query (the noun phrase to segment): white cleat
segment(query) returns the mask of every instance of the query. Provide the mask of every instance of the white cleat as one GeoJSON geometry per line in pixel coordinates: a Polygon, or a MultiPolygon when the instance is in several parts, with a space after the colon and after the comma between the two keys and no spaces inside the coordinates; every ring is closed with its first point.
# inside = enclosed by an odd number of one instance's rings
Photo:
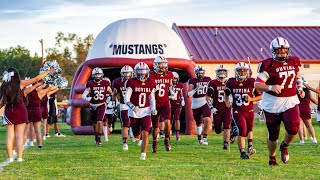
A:
{"type": "Polygon", "coordinates": [[[29,141],[29,146],[32,147],[34,146],[34,142],[33,141],[29,141]]]}
{"type": "Polygon", "coordinates": [[[136,145],[141,146],[142,144],[142,140],[139,140],[138,144],[136,145]]]}
{"type": "Polygon", "coordinates": [[[110,134],[113,130],[113,128],[112,127],[108,127],[110,132],[110,134]]]}
{"type": "Polygon", "coordinates": [[[198,140],[198,144],[201,145],[208,145],[208,142],[204,140],[198,140]]]}
{"type": "Polygon", "coordinates": [[[109,141],[107,136],[106,138],[105,136],[104,141],[107,142],[109,141]]]}
{"type": "Polygon", "coordinates": [[[126,144],[123,144],[123,150],[126,151],[128,150],[128,144],[124,143],[126,144]]]}
{"type": "Polygon", "coordinates": [[[146,158],[146,153],[141,153],[140,160],[145,160],[146,158]]]}
{"type": "Polygon", "coordinates": [[[300,143],[301,145],[305,143],[304,140],[300,140],[300,143]]]}
{"type": "Polygon", "coordinates": [[[313,138],[312,141],[312,143],[317,144],[317,142],[316,138],[313,138]]]}
{"type": "Polygon", "coordinates": [[[46,136],[43,136],[43,140],[46,140],[46,136]]]}

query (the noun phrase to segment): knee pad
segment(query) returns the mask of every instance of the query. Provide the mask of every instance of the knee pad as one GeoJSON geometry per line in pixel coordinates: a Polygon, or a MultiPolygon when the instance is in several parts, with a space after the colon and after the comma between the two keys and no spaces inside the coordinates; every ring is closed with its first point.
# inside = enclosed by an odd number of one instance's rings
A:
{"type": "Polygon", "coordinates": [[[291,135],[296,135],[298,133],[299,127],[294,127],[290,129],[286,132],[291,135]]]}
{"type": "Polygon", "coordinates": [[[269,132],[268,137],[268,138],[270,141],[274,141],[278,140],[279,136],[279,132],[278,134],[270,134],[269,132]]]}
{"type": "Polygon", "coordinates": [[[222,131],[220,127],[215,127],[215,132],[218,134],[220,134],[222,131]]]}

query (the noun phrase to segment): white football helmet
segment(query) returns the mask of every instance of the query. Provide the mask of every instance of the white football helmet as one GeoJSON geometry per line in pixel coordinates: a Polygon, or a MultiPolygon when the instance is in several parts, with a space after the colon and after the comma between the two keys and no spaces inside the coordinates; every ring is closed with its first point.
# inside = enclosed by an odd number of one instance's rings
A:
{"type": "Polygon", "coordinates": [[[250,78],[250,67],[247,63],[243,62],[240,62],[236,64],[235,69],[235,76],[237,79],[244,80],[248,78],[249,76],[250,78]]]}
{"type": "Polygon", "coordinates": [[[134,77],[141,81],[143,81],[149,78],[149,74],[150,70],[147,64],[143,62],[140,62],[136,64],[134,68],[134,77]]]}
{"type": "Polygon", "coordinates": [[[155,71],[158,72],[167,72],[168,70],[168,62],[166,58],[162,56],[157,56],[154,60],[153,64],[154,68],[155,71]]]}
{"type": "Polygon", "coordinates": [[[179,74],[176,72],[172,72],[173,74],[173,79],[172,80],[173,84],[177,84],[179,80],[179,74]]]}
{"type": "Polygon", "coordinates": [[[98,67],[94,68],[92,71],[92,75],[91,75],[94,80],[97,81],[101,81],[103,78],[104,74],[102,69],[98,67]]]}
{"type": "Polygon", "coordinates": [[[290,51],[290,47],[289,43],[285,38],[281,37],[278,37],[273,40],[272,41],[270,45],[270,49],[272,56],[273,59],[275,60],[282,61],[286,61],[288,59],[290,51]],[[281,57],[278,57],[278,55],[275,51],[276,49],[280,49],[281,48],[287,49],[287,51],[285,55],[281,57]]]}
{"type": "Polygon", "coordinates": [[[204,78],[205,72],[205,68],[202,66],[199,65],[194,68],[194,73],[197,78],[200,79],[204,78]]]}
{"type": "Polygon", "coordinates": [[[215,70],[216,74],[216,78],[219,79],[223,79],[228,77],[228,71],[229,71],[227,67],[225,65],[221,64],[217,66],[215,70]]]}
{"type": "Polygon", "coordinates": [[[133,75],[133,70],[131,66],[127,65],[126,65],[122,67],[121,70],[120,74],[121,76],[121,80],[124,81],[132,77],[133,75]]]}

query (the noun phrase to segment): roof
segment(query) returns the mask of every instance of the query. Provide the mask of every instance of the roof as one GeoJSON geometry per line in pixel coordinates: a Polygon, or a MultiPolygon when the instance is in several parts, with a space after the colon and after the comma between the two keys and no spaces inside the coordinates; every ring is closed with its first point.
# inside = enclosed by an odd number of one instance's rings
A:
{"type": "Polygon", "coordinates": [[[288,40],[291,47],[291,51],[290,55],[298,56],[302,60],[320,60],[320,26],[293,26],[289,27],[253,26],[178,26],[173,23],[173,28],[178,34],[180,36],[193,60],[242,60],[250,58],[252,60],[259,60],[267,58],[271,56],[269,48],[270,42],[275,38],[281,36],[288,40]]]}

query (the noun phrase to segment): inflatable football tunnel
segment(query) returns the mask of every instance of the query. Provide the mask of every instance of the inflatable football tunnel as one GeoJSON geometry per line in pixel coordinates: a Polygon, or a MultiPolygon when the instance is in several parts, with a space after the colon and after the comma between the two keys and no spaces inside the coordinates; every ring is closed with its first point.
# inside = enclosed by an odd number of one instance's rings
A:
{"type": "Polygon", "coordinates": [[[90,118],[88,114],[89,103],[81,98],[83,92],[86,84],[89,79],[90,81],[92,69],[99,66],[104,72],[104,76],[109,78],[111,81],[120,76],[120,69],[125,65],[135,66],[135,64],[142,61],[148,64],[149,68],[153,71],[153,60],[157,55],[161,55],[167,58],[168,62],[169,71],[176,71],[180,77],[180,82],[184,83],[184,96],[186,101],[184,118],[186,126],[185,131],[186,134],[195,134],[195,123],[192,116],[191,103],[191,98],[187,98],[187,82],[190,77],[194,77],[194,71],[195,63],[190,60],[186,48],[178,35],[170,28],[164,24],[154,20],[138,18],[120,20],[110,24],[101,31],[94,41],[85,61],[79,66],[75,74],[71,87],[70,96],[70,100],[68,104],[68,112],[67,123],[71,126],[73,133],[78,135],[87,134],[94,134],[90,118]]]}

